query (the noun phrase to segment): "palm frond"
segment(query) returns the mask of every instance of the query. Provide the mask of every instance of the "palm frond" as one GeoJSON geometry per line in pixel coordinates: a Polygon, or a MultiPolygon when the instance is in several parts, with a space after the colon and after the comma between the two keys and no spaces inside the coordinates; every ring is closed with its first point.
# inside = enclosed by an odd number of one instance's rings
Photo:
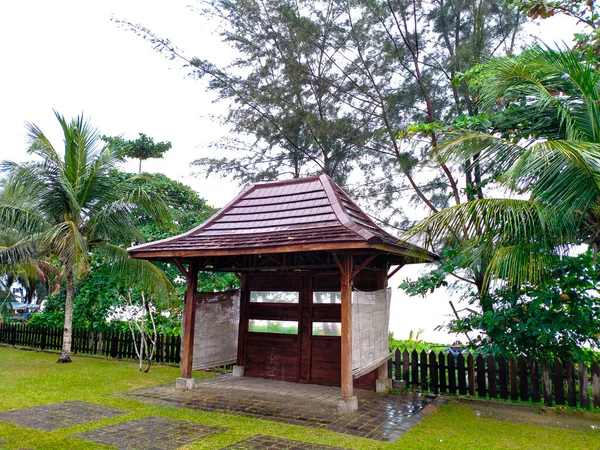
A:
{"type": "Polygon", "coordinates": [[[83,236],[75,223],[71,221],[67,221],[56,224],[48,229],[44,234],[43,242],[52,252],[56,254],[63,263],[72,267],[75,273],[79,274],[87,270],[88,264],[88,256],[89,252],[87,244],[83,236]]]}
{"type": "Polygon", "coordinates": [[[489,285],[495,280],[509,280],[510,283],[517,286],[528,284],[537,285],[550,274],[556,260],[557,254],[542,243],[534,242],[522,242],[512,245],[498,248],[494,253],[486,270],[484,284],[489,285]]]}
{"type": "Polygon", "coordinates": [[[131,283],[132,287],[135,286],[142,290],[146,293],[158,297],[163,297],[168,296],[172,285],[165,273],[160,269],[149,261],[130,258],[126,249],[111,244],[107,244],[99,248],[109,257],[111,264],[111,268],[117,273],[131,283]]]}

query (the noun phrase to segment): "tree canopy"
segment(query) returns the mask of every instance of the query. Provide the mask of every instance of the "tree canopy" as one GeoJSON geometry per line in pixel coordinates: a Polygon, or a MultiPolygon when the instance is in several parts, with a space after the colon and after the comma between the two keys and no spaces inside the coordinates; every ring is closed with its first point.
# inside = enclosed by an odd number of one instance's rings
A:
{"type": "Polygon", "coordinates": [[[139,160],[139,168],[138,173],[141,173],[142,165],[142,161],[155,158],[162,158],[164,153],[171,149],[171,142],[154,142],[154,139],[143,133],[139,133],[139,137],[134,140],[126,140],[119,136],[114,137],[102,136],[102,139],[108,143],[110,143],[113,148],[119,147],[121,152],[125,157],[137,159],[139,160]]]}

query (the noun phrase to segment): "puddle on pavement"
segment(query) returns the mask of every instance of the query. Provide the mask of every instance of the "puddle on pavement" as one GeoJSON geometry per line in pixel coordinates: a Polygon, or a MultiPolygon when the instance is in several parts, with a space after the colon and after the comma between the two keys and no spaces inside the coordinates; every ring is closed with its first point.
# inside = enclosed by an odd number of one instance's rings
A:
{"type": "Polygon", "coordinates": [[[507,421],[556,428],[571,429],[580,431],[589,430],[595,430],[600,432],[600,414],[596,413],[564,410],[544,409],[532,407],[531,410],[524,405],[517,407],[514,405],[506,405],[497,403],[493,405],[475,404],[469,405],[470,409],[479,417],[492,419],[502,421],[507,421]]]}

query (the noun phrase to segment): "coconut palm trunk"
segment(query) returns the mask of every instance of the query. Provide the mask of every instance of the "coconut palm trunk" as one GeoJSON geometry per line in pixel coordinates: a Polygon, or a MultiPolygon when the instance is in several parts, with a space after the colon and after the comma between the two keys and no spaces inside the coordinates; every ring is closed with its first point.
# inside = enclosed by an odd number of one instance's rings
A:
{"type": "Polygon", "coordinates": [[[67,268],[66,273],[66,289],[65,312],[63,332],[63,342],[61,355],[57,362],[60,363],[68,363],[72,362],[70,355],[71,355],[72,341],[72,331],[74,296],[74,278],[72,269],[67,268]]]}

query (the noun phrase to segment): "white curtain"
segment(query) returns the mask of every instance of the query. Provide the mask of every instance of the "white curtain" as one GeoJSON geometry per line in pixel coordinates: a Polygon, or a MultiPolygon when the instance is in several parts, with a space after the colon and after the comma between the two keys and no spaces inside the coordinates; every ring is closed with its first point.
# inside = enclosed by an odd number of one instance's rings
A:
{"type": "Polygon", "coordinates": [[[235,363],[237,358],[238,335],[240,310],[240,290],[235,290],[221,292],[207,293],[199,293],[196,297],[196,311],[194,337],[193,370],[204,369],[222,365],[235,363]]]}
{"type": "Polygon", "coordinates": [[[380,291],[368,292],[353,291],[352,296],[352,345],[353,377],[357,378],[374,370],[391,357],[388,338],[391,295],[391,287],[380,291]]]}

